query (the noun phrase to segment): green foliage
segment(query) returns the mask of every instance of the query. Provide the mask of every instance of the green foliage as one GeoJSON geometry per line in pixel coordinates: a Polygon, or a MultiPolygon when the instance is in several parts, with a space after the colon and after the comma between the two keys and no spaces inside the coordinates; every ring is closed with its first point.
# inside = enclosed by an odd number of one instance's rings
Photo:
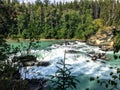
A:
{"type": "Polygon", "coordinates": [[[119,85],[120,81],[120,67],[119,69],[118,67],[116,72],[111,72],[110,75],[110,79],[100,79],[100,77],[95,78],[91,77],[93,78],[90,78],[90,82],[91,81],[97,80],[96,81],[100,86],[105,88],[107,90],[119,90],[120,89],[119,85]]]}
{"type": "Polygon", "coordinates": [[[94,1],[88,0],[79,1],[75,0],[74,2],[61,3],[63,2],[55,3],[50,3],[50,1],[48,0],[40,1],[42,0],[37,0],[36,2],[31,4],[29,3],[24,3],[20,4],[19,2],[15,1],[9,2],[1,1],[0,6],[0,34],[2,34],[10,38],[10,37],[15,38],[20,38],[29,39],[31,36],[32,34],[32,37],[44,38],[49,39],[53,38],[60,39],[71,39],[73,38],[86,40],[91,35],[95,33],[98,29],[103,27],[106,26],[119,26],[120,24],[120,18],[119,20],[120,14],[119,16],[120,8],[120,2],[112,0],[108,1],[102,0],[98,0],[94,1]]]}
{"type": "Polygon", "coordinates": [[[15,67],[11,65],[13,65],[12,62],[7,61],[7,63],[1,63],[0,66],[0,80],[6,80],[19,79],[20,77],[19,70],[15,67]],[[17,74],[17,78],[16,76],[17,74]]]}
{"type": "Polygon", "coordinates": [[[118,52],[120,49],[120,32],[118,33],[117,33],[116,37],[114,39],[114,53],[118,52]]]}
{"type": "Polygon", "coordinates": [[[67,88],[77,89],[76,88],[77,83],[81,83],[80,82],[77,78],[76,80],[76,76],[73,76],[71,72],[72,67],[71,69],[69,64],[65,64],[65,56],[63,61],[62,59],[61,61],[57,63],[59,65],[56,66],[58,69],[55,74],[56,75],[52,75],[49,77],[51,77],[50,81],[52,85],[51,84],[51,89],[54,90],[67,90],[67,88]]]}
{"type": "Polygon", "coordinates": [[[4,39],[4,38],[1,34],[0,37],[0,61],[3,61],[7,59],[8,57],[9,52],[10,48],[9,46],[4,39]]]}
{"type": "Polygon", "coordinates": [[[35,42],[35,38],[32,37],[28,40],[30,40],[28,44],[28,46],[24,46],[22,42],[19,46],[15,47],[15,46],[10,47],[6,42],[7,41],[5,41],[3,36],[0,36],[0,55],[1,53],[0,60],[0,79],[5,80],[3,79],[8,80],[10,80],[15,79],[14,75],[18,75],[18,77],[16,78],[20,79],[19,69],[21,68],[21,63],[23,67],[24,62],[27,61],[36,60],[36,57],[31,55],[30,56],[30,51],[31,49],[35,49],[39,48],[40,45],[38,43],[40,42],[36,40],[35,42]],[[21,52],[21,56],[20,57],[14,56],[14,58],[13,58],[14,60],[8,60],[8,59],[11,54],[17,55],[15,54],[19,52],[21,52]],[[23,51],[26,51],[27,53],[22,54],[23,51]],[[16,64],[14,63],[15,61],[16,63],[16,64]],[[24,49],[21,49],[22,48],[24,49]],[[20,61],[21,60],[23,61],[20,61]]]}
{"type": "MultiPolygon", "coordinates": [[[[17,46],[13,46],[12,44],[11,49],[13,50],[9,51],[13,54],[14,54],[14,56],[11,61],[12,63],[15,67],[16,70],[16,67],[19,71],[21,68],[22,67],[24,67],[25,71],[25,79],[26,77],[26,72],[27,74],[26,66],[28,66],[27,62],[34,61],[32,62],[36,62],[36,55],[35,57],[32,53],[31,55],[31,51],[32,49],[36,50],[34,49],[39,49],[40,47],[40,43],[39,45],[40,42],[36,40],[36,37],[32,37],[32,35],[31,35],[29,40],[27,41],[28,43],[28,45],[24,45],[22,41],[21,43],[18,38],[19,45],[17,46]],[[21,53],[20,56],[15,55],[19,52],[21,53]]],[[[33,63],[32,65],[34,65],[33,63]]]]}
{"type": "Polygon", "coordinates": [[[29,86],[29,82],[26,80],[0,80],[0,89],[3,90],[30,90],[29,86]]]}
{"type": "Polygon", "coordinates": [[[63,39],[71,39],[73,38],[82,39],[86,40],[89,36],[93,34],[97,31],[99,27],[108,26],[113,26],[111,25],[118,26],[119,26],[120,22],[119,17],[120,7],[120,2],[116,2],[113,0],[108,1],[104,1],[100,0],[96,1],[87,0],[70,2],[64,3],[58,2],[60,3],[50,3],[50,1],[48,0],[40,1],[42,0],[37,0],[36,2],[32,4],[28,3],[24,4],[26,3],[19,4],[21,3],[14,1],[7,3],[9,2],[5,2],[1,1],[0,6],[0,34],[6,35],[8,37],[16,38],[20,38],[29,39],[32,35],[32,37],[43,38],[52,39],[50,38],[63,39]]]}
{"type": "Polygon", "coordinates": [[[10,51],[10,46],[5,42],[7,41],[5,41],[3,36],[0,36],[0,80],[3,79],[3,80],[6,79],[13,79],[16,72],[17,73],[18,72],[19,73],[17,68],[13,66],[12,62],[8,60],[9,55],[11,54],[10,51]]]}
{"type": "Polygon", "coordinates": [[[0,6],[0,34],[3,34],[9,37],[21,38],[21,37],[27,39],[28,37],[29,39],[32,31],[33,36],[36,36],[40,38],[57,38],[59,39],[64,38],[69,39],[73,38],[82,39],[87,39],[86,36],[88,36],[94,33],[95,33],[96,30],[98,30],[98,26],[101,27],[106,26],[104,25],[111,26],[119,26],[120,22],[119,18],[120,16],[119,14],[120,10],[120,2],[112,0],[108,1],[99,0],[97,1],[86,0],[84,1],[76,1],[76,0],[73,2],[61,3],[61,2],[56,4],[56,3],[51,4],[49,0],[44,0],[43,2],[40,0],[39,0],[32,4],[26,3],[28,4],[23,3],[21,4],[18,2],[14,0],[15,1],[9,2],[9,4],[5,1],[1,1],[0,6]],[[17,36],[18,36],[20,37],[16,37],[17,36]]]}

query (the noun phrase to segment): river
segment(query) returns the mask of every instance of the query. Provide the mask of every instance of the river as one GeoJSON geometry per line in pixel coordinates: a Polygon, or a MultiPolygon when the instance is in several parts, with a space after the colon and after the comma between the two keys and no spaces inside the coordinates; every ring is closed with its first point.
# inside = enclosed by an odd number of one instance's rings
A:
{"type": "MultiPolygon", "coordinates": [[[[67,44],[63,43],[59,43],[64,41],[55,41],[51,40],[53,41],[42,41],[40,42],[41,46],[40,48],[35,50],[31,50],[31,54],[33,54],[37,56],[37,60],[40,61],[46,61],[50,62],[50,65],[46,67],[39,66],[27,67],[27,73],[26,78],[32,79],[33,78],[39,78],[43,77],[46,78],[46,75],[54,75],[57,69],[56,66],[57,62],[64,59],[64,52],[67,51],[77,51],[74,53],[69,53],[71,52],[66,53],[65,59],[65,63],[68,64],[70,64],[73,69],[71,70],[72,74],[76,76],[80,81],[81,83],[77,85],[77,90],[85,90],[85,88],[90,88],[90,90],[106,90],[106,89],[99,86],[96,82],[97,81],[92,81],[92,82],[88,79],[91,77],[100,77],[100,79],[109,79],[111,78],[110,73],[112,72],[116,72],[116,70],[119,66],[119,59],[115,60],[113,57],[113,51],[102,51],[99,47],[95,46],[90,46],[88,45],[84,42],[76,41],[68,42],[67,44]],[[99,53],[105,53],[110,59],[111,60],[107,61],[99,59],[95,61],[91,60],[91,57],[88,55],[92,52],[99,53]],[[102,63],[103,62],[105,63],[102,63]]],[[[20,71],[23,79],[25,78],[24,69],[24,68],[20,71]]],[[[13,45],[19,45],[19,43],[13,43],[13,45]]],[[[27,42],[25,42],[23,43],[27,45],[27,42]]],[[[71,90],[70,88],[69,90],[71,90]]],[[[18,54],[19,56],[19,53],[18,54]]]]}

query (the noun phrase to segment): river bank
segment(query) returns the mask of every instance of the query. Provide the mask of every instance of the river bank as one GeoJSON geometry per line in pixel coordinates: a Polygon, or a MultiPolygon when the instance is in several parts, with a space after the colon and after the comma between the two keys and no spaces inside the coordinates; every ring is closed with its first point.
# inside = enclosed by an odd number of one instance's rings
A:
{"type": "Polygon", "coordinates": [[[92,45],[98,46],[102,49],[100,50],[108,51],[112,51],[113,49],[114,41],[113,28],[111,27],[106,27],[102,29],[100,29],[98,30],[95,35],[93,35],[87,40],[87,44],[92,45]]]}
{"type": "MultiPolygon", "coordinates": [[[[43,39],[38,39],[38,41],[55,41],[56,40],[61,41],[59,40],[64,41],[76,41],[85,42],[85,40],[79,39],[52,39],[54,38],[50,39],[46,39],[42,38],[43,39]]],[[[19,39],[6,38],[5,40],[8,42],[12,42],[25,41],[31,41],[29,39],[17,38],[19,39]]]]}
{"type": "MultiPolygon", "coordinates": [[[[102,36],[101,34],[97,33],[96,34],[96,35],[89,37],[89,40],[88,38],[85,42],[85,40],[77,39],[40,39],[36,41],[40,41],[45,42],[50,41],[54,41],[52,42],[57,41],[64,41],[62,42],[69,41],[77,41],[84,42],[89,45],[93,46],[97,46],[101,48],[101,50],[108,51],[113,50],[113,46],[114,42],[113,44],[113,38],[112,34],[109,36],[107,36],[107,34],[102,36]],[[102,37],[103,38],[100,37],[101,35],[102,37]]],[[[9,43],[16,42],[28,42],[31,40],[27,39],[20,38],[16,39],[12,39],[10,38],[5,40],[9,43]]]]}

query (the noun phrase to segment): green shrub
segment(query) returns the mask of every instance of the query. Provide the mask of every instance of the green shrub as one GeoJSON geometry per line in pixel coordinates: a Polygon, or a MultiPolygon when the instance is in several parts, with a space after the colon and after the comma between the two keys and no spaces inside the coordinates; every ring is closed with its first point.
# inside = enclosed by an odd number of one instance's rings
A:
{"type": "Polygon", "coordinates": [[[29,83],[27,80],[0,80],[0,90],[30,90],[29,83]]]}

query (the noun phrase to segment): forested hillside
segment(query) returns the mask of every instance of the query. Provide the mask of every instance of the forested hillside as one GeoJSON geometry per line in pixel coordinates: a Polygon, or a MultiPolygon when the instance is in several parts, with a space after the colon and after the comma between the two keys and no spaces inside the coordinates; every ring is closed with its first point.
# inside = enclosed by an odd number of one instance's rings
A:
{"type": "Polygon", "coordinates": [[[100,28],[107,26],[114,26],[118,28],[119,28],[120,24],[120,4],[119,0],[79,0],[81,1],[74,0],[74,2],[68,2],[64,3],[60,2],[56,3],[52,3],[51,4],[49,0],[44,0],[43,2],[40,0],[36,0],[36,2],[32,4],[30,3],[21,3],[21,4],[16,0],[6,0],[0,0],[0,35],[4,35],[8,38],[24,38],[26,39],[32,36],[40,38],[51,39],[51,38],[58,39],[80,39],[84,40],[88,38],[90,35],[94,35],[96,31],[100,28]]]}

